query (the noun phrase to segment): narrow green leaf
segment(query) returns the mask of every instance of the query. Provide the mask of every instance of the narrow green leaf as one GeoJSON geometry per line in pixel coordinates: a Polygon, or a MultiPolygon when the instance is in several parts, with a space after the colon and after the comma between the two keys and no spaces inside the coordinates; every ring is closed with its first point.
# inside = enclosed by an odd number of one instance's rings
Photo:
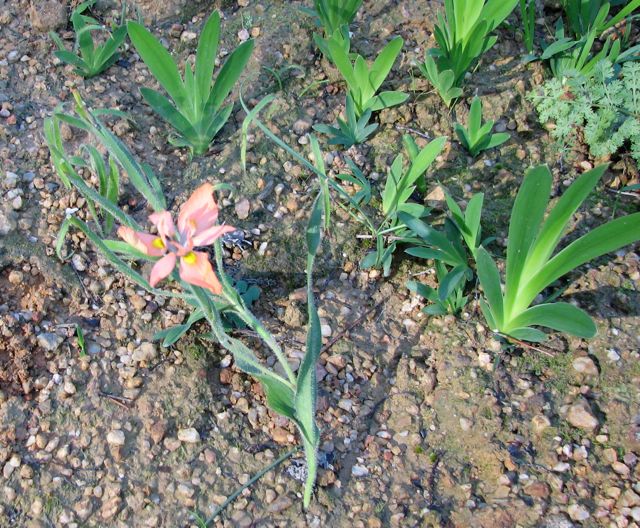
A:
{"type": "Polygon", "coordinates": [[[195,71],[197,90],[199,105],[204,108],[209,95],[218,47],[220,27],[220,15],[218,11],[214,11],[209,17],[201,33],[196,54],[195,71]]]}
{"type": "Polygon", "coordinates": [[[243,71],[252,53],[254,46],[254,42],[252,38],[237,47],[229,56],[217,76],[206,105],[205,110],[205,114],[212,109],[218,109],[227,97],[243,71]]]}
{"type": "Polygon", "coordinates": [[[495,326],[492,330],[500,329],[503,324],[504,316],[503,299],[499,272],[496,264],[494,260],[481,245],[476,252],[477,275],[486,297],[493,321],[495,322],[495,326]]]}
{"type": "Polygon", "coordinates": [[[547,327],[558,331],[567,333],[584,338],[591,338],[595,336],[597,331],[596,327],[592,319],[582,310],[569,303],[558,302],[556,303],[537,305],[527,309],[509,323],[511,327],[520,328],[518,327],[540,326],[547,327]]]}

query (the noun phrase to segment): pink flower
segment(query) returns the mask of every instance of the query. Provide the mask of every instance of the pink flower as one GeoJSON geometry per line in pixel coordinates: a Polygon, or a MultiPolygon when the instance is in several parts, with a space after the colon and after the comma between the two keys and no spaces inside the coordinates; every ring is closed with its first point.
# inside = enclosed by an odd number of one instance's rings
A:
{"type": "Polygon", "coordinates": [[[193,247],[210,245],[225,233],[235,231],[234,227],[216,224],[218,213],[218,208],[213,198],[213,185],[206,183],[199,187],[181,208],[178,217],[177,230],[169,211],[163,211],[151,214],[149,219],[157,227],[158,235],[134,231],[131,227],[121,226],[118,230],[118,235],[130,245],[149,256],[161,257],[152,268],[149,282],[154,287],[162,280],[171,274],[179,258],[179,275],[185,282],[208,289],[215,294],[221,294],[222,287],[205,252],[193,251],[193,247]]]}

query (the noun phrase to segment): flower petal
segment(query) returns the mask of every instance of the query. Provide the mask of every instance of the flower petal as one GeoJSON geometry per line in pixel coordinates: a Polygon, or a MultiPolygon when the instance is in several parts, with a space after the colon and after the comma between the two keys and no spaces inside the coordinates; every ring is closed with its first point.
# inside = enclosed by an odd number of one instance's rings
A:
{"type": "Polygon", "coordinates": [[[212,244],[215,240],[219,238],[226,233],[235,231],[237,229],[235,227],[224,225],[214,225],[207,229],[205,229],[199,232],[192,238],[192,242],[194,246],[206,246],[212,244]]]}
{"type": "Polygon", "coordinates": [[[152,235],[147,233],[134,231],[132,228],[125,226],[120,226],[117,233],[124,241],[136,249],[149,256],[155,257],[164,255],[166,252],[166,247],[160,238],[156,235],[152,235]]]}
{"type": "Polygon", "coordinates": [[[182,280],[191,284],[205,288],[218,295],[222,292],[222,287],[215,273],[206,253],[198,252],[190,252],[187,256],[180,259],[180,269],[179,273],[182,280]]]}
{"type": "Polygon", "coordinates": [[[173,237],[175,233],[175,226],[170,212],[166,211],[163,211],[154,213],[149,216],[150,221],[157,227],[158,232],[162,238],[165,244],[167,244],[167,241],[173,237]]]}
{"type": "Polygon", "coordinates": [[[205,183],[195,190],[189,199],[182,206],[178,218],[178,229],[183,239],[187,239],[212,226],[215,224],[218,216],[218,208],[213,196],[213,186],[209,183],[205,183]]]}
{"type": "Polygon", "coordinates": [[[175,267],[176,263],[176,256],[172,253],[168,253],[161,259],[156,262],[152,269],[149,282],[154,287],[161,281],[168,276],[169,276],[175,267]]]}

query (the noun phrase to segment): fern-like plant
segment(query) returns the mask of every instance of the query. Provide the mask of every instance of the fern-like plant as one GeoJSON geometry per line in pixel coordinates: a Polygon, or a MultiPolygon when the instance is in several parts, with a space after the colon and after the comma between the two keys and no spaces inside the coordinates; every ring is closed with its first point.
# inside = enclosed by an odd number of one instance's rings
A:
{"type": "Polygon", "coordinates": [[[578,131],[582,131],[584,139],[593,157],[605,157],[627,149],[635,160],[640,162],[640,64],[636,62],[626,62],[618,72],[609,61],[602,61],[594,67],[592,74],[586,75],[575,74],[564,79],[550,79],[531,98],[537,110],[541,123],[553,122],[552,137],[566,145],[575,140],[578,131]]]}
{"type": "Polygon", "coordinates": [[[348,148],[355,144],[359,144],[365,142],[374,131],[378,128],[378,124],[369,124],[372,111],[368,109],[358,118],[356,114],[354,102],[351,95],[347,95],[345,113],[346,120],[337,117],[338,127],[322,124],[315,125],[313,128],[318,132],[329,136],[329,144],[334,145],[341,145],[348,148]]]}

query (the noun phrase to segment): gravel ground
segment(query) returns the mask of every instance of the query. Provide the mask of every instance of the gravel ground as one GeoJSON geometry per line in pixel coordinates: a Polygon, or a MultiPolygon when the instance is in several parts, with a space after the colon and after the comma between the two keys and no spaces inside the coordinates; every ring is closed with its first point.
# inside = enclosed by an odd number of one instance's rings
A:
{"type": "MultiPolygon", "coordinates": [[[[152,341],[153,333],[186,320],[188,309],[180,301],[150,297],[117,275],[79,232],[69,235],[66,262],[57,261],[53,250],[60,223],[70,208],[85,216],[84,199],[62,187],[51,166],[42,131],[43,120],[77,88],[91,107],[116,107],[135,116],[135,121],[110,120],[113,131],[158,174],[175,209],[201,181],[223,181],[233,188],[220,196],[222,219],[242,229],[246,243],[226,247],[230,273],[262,288],[255,311],[280,341],[294,366],[300,361],[305,339],[304,248],[300,235],[310,204],[314,179],[259,134],[251,132],[246,176],[239,163],[239,126],[245,116],[239,108],[205,157],[192,160],[166,143],[167,131],[140,98],[138,87],[155,83],[132,50],[104,74],[87,82],[53,60],[49,29],[68,39],[65,12],[56,1],[5,0],[0,5],[0,527],[195,527],[196,514],[205,518],[249,477],[297,445],[293,426],[267,409],[260,386],[235,368],[231,358],[203,336],[204,326],[194,329],[174,347],[163,348],[152,341]],[[84,353],[74,335],[80,325],[87,341],[84,353]]],[[[427,317],[405,286],[408,277],[427,271],[426,263],[397,257],[391,278],[357,266],[367,248],[358,227],[338,210],[318,264],[316,288],[325,344],[318,366],[322,464],[315,497],[308,512],[300,510],[304,462],[299,452],[242,493],[213,526],[487,527],[640,527],[640,317],[640,261],[634,247],[596,261],[566,279],[564,297],[584,307],[596,319],[600,334],[590,342],[557,335],[540,347],[510,345],[498,340],[485,325],[474,298],[460,317],[427,317]]],[[[471,161],[453,141],[438,159],[427,182],[437,204],[439,181],[461,200],[482,189],[487,195],[484,229],[504,246],[508,216],[518,182],[527,166],[546,161],[554,171],[556,193],[594,164],[579,144],[572,160],[562,160],[525,97],[544,77],[540,64],[520,64],[521,44],[506,30],[469,81],[468,92],[482,95],[485,112],[513,137],[500,148],[471,161]]],[[[245,78],[245,96],[253,105],[262,94],[276,92],[275,103],[262,119],[290,144],[305,152],[311,125],[334,120],[345,97],[337,74],[312,46],[312,23],[295,9],[300,2],[213,2],[225,14],[222,51],[229,52],[247,33],[256,37],[256,49],[245,78]],[[280,84],[263,66],[280,72],[280,84]]],[[[406,49],[388,84],[412,92],[410,103],[379,113],[380,130],[368,145],[350,149],[348,154],[374,182],[382,179],[407,130],[419,140],[440,135],[453,136],[452,123],[467,117],[464,101],[451,114],[411,68],[429,42],[437,3],[367,0],[354,25],[355,49],[371,57],[391,35],[402,34],[406,49]]],[[[143,15],[181,58],[194,51],[196,35],[211,7],[199,2],[139,2],[143,15]]],[[[577,230],[588,230],[621,210],[637,210],[637,200],[602,188],[588,201],[577,230]]],[[[628,166],[614,159],[609,185],[629,180],[628,166]]],[[[345,166],[345,153],[326,149],[325,162],[336,172],[345,166]]],[[[143,220],[146,214],[126,187],[121,201],[143,220]]],[[[72,149],[87,139],[80,132],[67,128],[62,132],[72,149]]],[[[99,1],[101,19],[117,17],[120,9],[99,1]]],[[[241,334],[250,346],[260,347],[252,335],[241,334]]]]}

